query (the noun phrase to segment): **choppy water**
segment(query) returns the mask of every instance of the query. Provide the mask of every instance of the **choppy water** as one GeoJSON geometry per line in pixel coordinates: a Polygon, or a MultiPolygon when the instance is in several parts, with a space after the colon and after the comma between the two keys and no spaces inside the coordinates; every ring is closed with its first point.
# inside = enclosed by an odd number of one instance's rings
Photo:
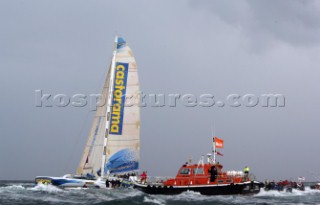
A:
{"type": "Polygon", "coordinates": [[[124,204],[134,204],[167,205],[204,204],[215,204],[219,205],[236,204],[320,204],[320,191],[307,189],[306,191],[293,191],[293,193],[289,193],[273,191],[268,192],[262,191],[258,194],[251,196],[203,196],[198,193],[192,192],[186,192],[175,196],[151,195],[147,195],[139,191],[133,189],[113,190],[74,189],[64,190],[51,186],[42,185],[34,187],[34,184],[29,182],[0,182],[0,205],[8,204],[12,205],[19,204],[23,205],[44,204],[48,204],[52,205],[57,204],[115,204],[119,205],[124,204]]]}

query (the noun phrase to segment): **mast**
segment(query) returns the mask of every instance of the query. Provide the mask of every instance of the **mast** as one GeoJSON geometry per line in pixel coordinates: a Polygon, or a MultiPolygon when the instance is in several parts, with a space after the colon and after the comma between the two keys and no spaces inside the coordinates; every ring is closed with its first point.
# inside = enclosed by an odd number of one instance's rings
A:
{"type": "Polygon", "coordinates": [[[110,119],[113,95],[114,86],[115,70],[115,62],[117,50],[118,37],[116,34],[115,38],[113,54],[112,62],[111,67],[110,77],[108,94],[107,103],[106,117],[105,132],[103,146],[103,151],[101,163],[101,177],[105,176],[104,175],[105,166],[107,149],[108,137],[109,128],[110,124],[110,119]]]}

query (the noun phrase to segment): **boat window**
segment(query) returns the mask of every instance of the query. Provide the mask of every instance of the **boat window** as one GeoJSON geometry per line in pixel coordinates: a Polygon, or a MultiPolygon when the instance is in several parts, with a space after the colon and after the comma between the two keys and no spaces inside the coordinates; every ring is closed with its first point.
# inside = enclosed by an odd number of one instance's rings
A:
{"type": "Polygon", "coordinates": [[[181,168],[180,174],[187,174],[185,175],[190,174],[190,169],[188,168],[183,168],[182,170],[181,168]]]}
{"type": "Polygon", "coordinates": [[[194,174],[204,174],[204,169],[202,168],[194,168],[194,174]]]}

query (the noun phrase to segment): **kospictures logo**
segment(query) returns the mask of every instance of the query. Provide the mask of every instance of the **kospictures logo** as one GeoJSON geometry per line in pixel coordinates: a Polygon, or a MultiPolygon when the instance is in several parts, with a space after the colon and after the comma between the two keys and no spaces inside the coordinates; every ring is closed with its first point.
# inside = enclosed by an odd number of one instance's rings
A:
{"type": "Polygon", "coordinates": [[[128,63],[122,63],[118,62],[117,64],[116,62],[115,76],[114,87],[112,103],[111,117],[110,124],[110,134],[121,135],[122,133],[122,129],[123,119],[125,100],[126,90],[128,71],[128,63]]]}

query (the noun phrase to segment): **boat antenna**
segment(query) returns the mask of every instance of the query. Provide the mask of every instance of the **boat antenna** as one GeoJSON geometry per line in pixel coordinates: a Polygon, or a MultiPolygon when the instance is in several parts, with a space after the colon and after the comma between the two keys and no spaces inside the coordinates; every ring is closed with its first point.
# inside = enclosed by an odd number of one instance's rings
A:
{"type": "Polygon", "coordinates": [[[200,163],[203,167],[204,165],[204,156],[203,154],[198,162],[197,167],[197,169],[200,165],[200,163]]]}
{"type": "Polygon", "coordinates": [[[215,125],[213,121],[212,132],[212,137],[211,135],[213,142],[212,140],[213,144],[213,151],[212,149],[213,155],[213,162],[215,165],[216,161],[216,150],[215,135],[215,125]]]}

